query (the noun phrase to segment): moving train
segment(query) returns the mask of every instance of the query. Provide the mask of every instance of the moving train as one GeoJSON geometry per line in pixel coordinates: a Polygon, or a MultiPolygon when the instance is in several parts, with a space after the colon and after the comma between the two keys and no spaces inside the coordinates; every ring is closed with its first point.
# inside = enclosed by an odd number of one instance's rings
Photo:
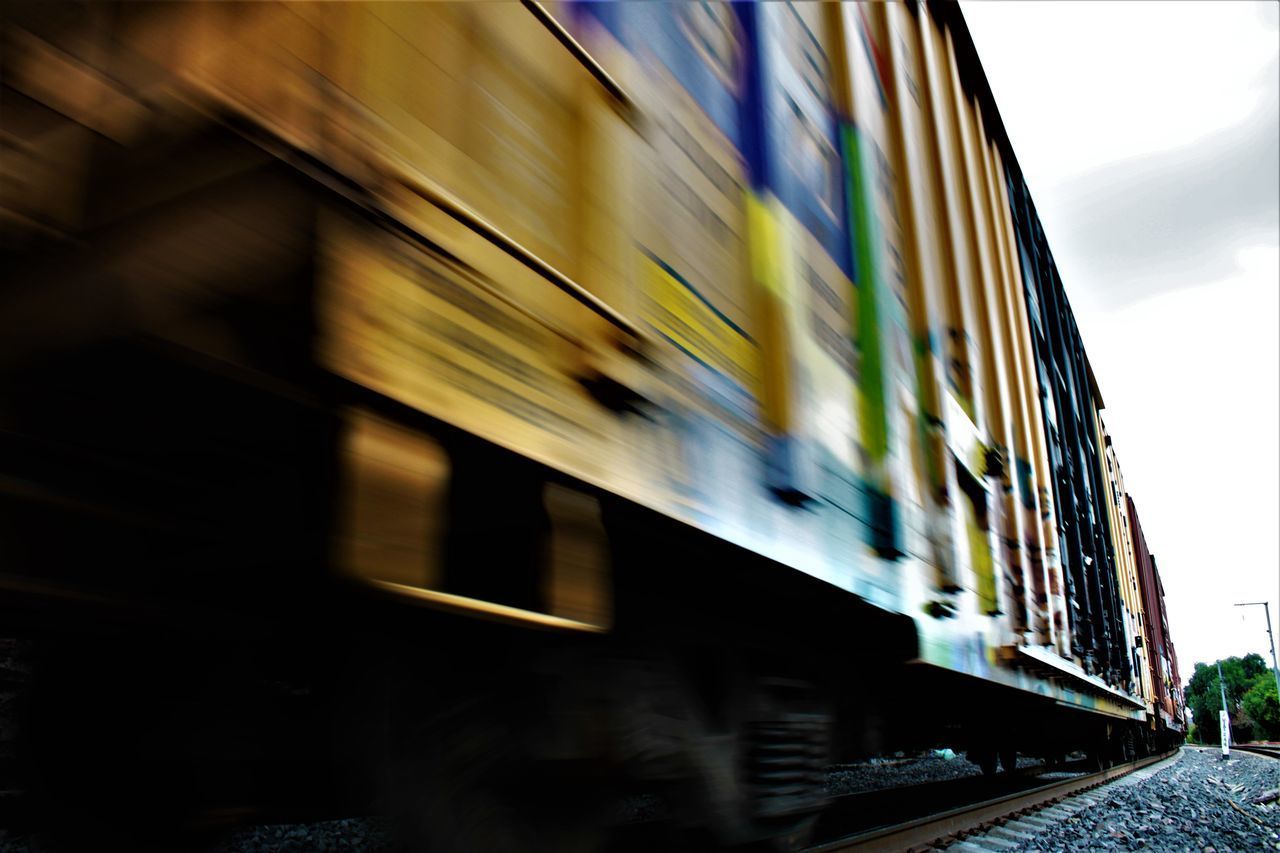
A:
{"type": "Polygon", "coordinates": [[[4,286],[0,290],[1,634],[21,639],[29,657],[13,771],[48,825],[97,844],[118,826],[191,831],[253,808],[367,808],[406,815],[406,843],[426,849],[595,848],[619,823],[619,803],[649,802],[677,830],[723,845],[800,837],[824,804],[823,770],[831,761],[945,744],[994,774],[1023,755],[1054,759],[1079,750],[1103,764],[1180,742],[1186,721],[1159,574],[1102,418],[1103,400],[1043,230],[957,4],[12,2],[4,5],[4,286]]]}

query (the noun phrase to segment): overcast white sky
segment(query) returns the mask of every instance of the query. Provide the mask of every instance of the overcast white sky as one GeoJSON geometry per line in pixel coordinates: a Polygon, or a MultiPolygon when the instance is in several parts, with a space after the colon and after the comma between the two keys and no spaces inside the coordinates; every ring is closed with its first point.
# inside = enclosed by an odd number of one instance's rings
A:
{"type": "Polygon", "coordinates": [[[1269,658],[1262,608],[1233,608],[1233,602],[1270,600],[1273,626],[1280,615],[1280,228],[1280,7],[1276,3],[1176,2],[969,2],[962,7],[1015,150],[1032,191],[1106,402],[1104,415],[1166,588],[1170,622],[1185,680],[1198,662],[1255,651],[1269,658]]]}

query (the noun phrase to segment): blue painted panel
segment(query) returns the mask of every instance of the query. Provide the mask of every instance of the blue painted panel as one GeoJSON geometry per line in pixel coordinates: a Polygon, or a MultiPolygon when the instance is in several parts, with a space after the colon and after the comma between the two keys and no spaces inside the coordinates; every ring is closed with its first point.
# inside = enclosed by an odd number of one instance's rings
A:
{"type": "Polygon", "coordinates": [[[600,2],[593,0],[575,5],[578,14],[592,17],[608,30],[629,51],[643,60],[657,60],[674,76],[739,151],[743,150],[743,117],[741,101],[745,82],[746,42],[740,19],[727,4],[701,2],[600,2]]]}
{"type": "Polygon", "coordinates": [[[743,4],[736,7],[749,47],[752,61],[748,67],[746,110],[755,135],[745,148],[752,171],[752,187],[773,193],[816,239],[849,277],[853,277],[845,186],[846,166],[840,136],[840,124],[830,84],[834,71],[826,51],[789,3],[743,4]]]}

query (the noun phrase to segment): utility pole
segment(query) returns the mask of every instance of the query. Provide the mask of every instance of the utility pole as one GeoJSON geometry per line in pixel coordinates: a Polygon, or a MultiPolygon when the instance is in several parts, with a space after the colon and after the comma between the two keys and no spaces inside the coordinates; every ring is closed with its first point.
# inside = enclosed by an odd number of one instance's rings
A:
{"type": "Polygon", "coordinates": [[[1272,669],[1276,684],[1278,695],[1280,695],[1280,668],[1277,664],[1276,652],[1275,647],[1269,613],[1269,603],[1265,602],[1256,602],[1238,603],[1233,606],[1255,606],[1259,605],[1263,606],[1266,620],[1266,625],[1273,665],[1272,669]]]}
{"type": "Polygon", "coordinates": [[[1220,732],[1221,750],[1220,761],[1229,759],[1230,739],[1230,720],[1226,702],[1225,689],[1222,673],[1220,660],[1216,663],[1218,672],[1222,706],[1220,713],[1220,732]]]}

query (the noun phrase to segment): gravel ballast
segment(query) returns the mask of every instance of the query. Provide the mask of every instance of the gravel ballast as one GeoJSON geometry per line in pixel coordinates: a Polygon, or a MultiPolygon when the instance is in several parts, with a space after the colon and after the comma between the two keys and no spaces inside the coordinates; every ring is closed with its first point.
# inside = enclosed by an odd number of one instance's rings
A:
{"type": "Polygon", "coordinates": [[[377,818],[355,818],[302,824],[258,826],[239,832],[220,848],[218,853],[305,853],[339,851],[369,851],[373,853],[388,853],[399,849],[393,840],[389,820],[377,818]]]}
{"type": "Polygon", "coordinates": [[[1229,760],[1221,761],[1219,751],[1184,747],[1176,760],[1137,782],[1123,779],[1035,813],[1031,818],[1018,820],[949,848],[955,851],[994,849],[1029,851],[1086,850],[1186,850],[1213,853],[1280,848],[1280,807],[1275,800],[1259,803],[1280,785],[1280,761],[1233,751],[1229,760]]]}
{"type": "MultiPolygon", "coordinates": [[[[931,752],[922,756],[911,757],[870,759],[866,761],[829,767],[826,774],[826,788],[829,795],[854,794],[872,790],[944,781],[982,775],[978,765],[968,761],[961,752],[948,759],[931,752]]],[[[1017,761],[1018,769],[1042,765],[1043,761],[1020,756],[1017,761]]]]}
{"type": "MultiPolygon", "coordinates": [[[[395,842],[390,822],[386,818],[367,817],[291,824],[272,824],[249,827],[234,833],[221,843],[197,843],[173,840],[170,845],[157,845],[154,838],[139,845],[140,850],[194,850],[209,853],[335,853],[339,851],[359,851],[363,853],[398,853],[404,848],[395,842]]],[[[39,834],[12,838],[0,829],[0,853],[52,853],[62,848],[39,834]]],[[[103,849],[128,849],[116,842],[103,849]]]]}

